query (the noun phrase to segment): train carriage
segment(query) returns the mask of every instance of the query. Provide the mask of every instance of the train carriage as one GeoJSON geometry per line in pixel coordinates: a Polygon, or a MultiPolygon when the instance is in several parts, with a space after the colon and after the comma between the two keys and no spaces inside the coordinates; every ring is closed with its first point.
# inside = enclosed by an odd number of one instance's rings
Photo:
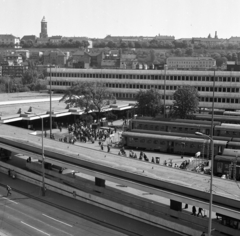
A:
{"type": "MultiPolygon", "coordinates": [[[[225,123],[240,124],[240,120],[239,117],[235,116],[230,116],[218,115],[214,115],[214,121],[219,121],[217,122],[225,123]]],[[[212,115],[202,114],[196,114],[195,117],[196,120],[209,121],[211,121],[212,117],[212,115]]]]}
{"type": "MultiPolygon", "coordinates": [[[[216,155],[214,161],[213,174],[216,176],[229,175],[230,171],[229,172],[230,164],[233,162],[237,162],[236,165],[237,165],[236,170],[236,180],[240,180],[240,167],[238,167],[240,164],[240,157],[231,156],[223,155],[216,155]]],[[[231,176],[229,176],[232,180],[233,176],[233,173],[231,173],[231,176]]]]}
{"type": "MultiPolygon", "coordinates": [[[[122,135],[124,139],[124,145],[130,148],[141,148],[149,150],[156,150],[161,152],[165,152],[175,154],[181,154],[184,152],[185,154],[194,155],[198,152],[204,152],[205,145],[205,140],[198,138],[182,138],[178,136],[173,136],[161,135],[142,133],[128,132],[124,132],[122,135]]],[[[214,155],[221,154],[226,146],[228,141],[222,140],[214,140],[214,155]]],[[[206,152],[208,150],[205,150],[205,154],[206,152]]]]}
{"type": "Polygon", "coordinates": [[[185,133],[189,133],[193,134],[196,132],[200,132],[205,134],[208,135],[210,134],[211,126],[210,124],[197,124],[183,123],[175,122],[163,121],[143,120],[135,119],[130,121],[130,125],[129,126],[130,130],[138,129],[141,130],[150,130],[161,131],[170,132],[185,133]]]}
{"type": "Polygon", "coordinates": [[[240,126],[236,125],[231,126],[229,125],[222,125],[220,126],[215,126],[214,129],[214,135],[219,136],[231,137],[240,138],[240,126]]]}
{"type": "MultiPolygon", "coordinates": [[[[135,129],[130,132],[141,133],[143,133],[159,135],[175,136],[181,138],[182,138],[183,141],[188,138],[196,138],[206,140],[209,140],[205,138],[207,137],[202,136],[198,136],[198,138],[194,132],[194,134],[190,133],[186,133],[182,134],[183,133],[171,132],[159,131],[145,130],[135,129]]],[[[232,141],[234,140],[236,142],[240,142],[240,138],[236,138],[220,136],[213,136],[213,139],[216,140],[232,141]]]]}

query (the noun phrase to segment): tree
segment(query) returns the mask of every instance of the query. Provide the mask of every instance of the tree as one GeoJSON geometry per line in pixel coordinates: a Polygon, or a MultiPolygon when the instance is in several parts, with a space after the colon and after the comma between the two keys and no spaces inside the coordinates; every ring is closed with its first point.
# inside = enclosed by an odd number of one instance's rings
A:
{"type": "Polygon", "coordinates": [[[98,112],[98,120],[100,114],[105,106],[110,104],[110,102],[113,98],[112,94],[108,91],[106,85],[102,83],[98,82],[79,82],[75,84],[68,90],[67,90],[63,97],[60,100],[60,102],[63,101],[71,107],[78,107],[83,110],[87,113],[91,110],[97,110],[98,112]]]}
{"type": "Polygon", "coordinates": [[[178,88],[175,92],[173,96],[174,100],[173,105],[173,116],[177,118],[184,119],[191,115],[195,112],[197,111],[199,103],[199,95],[197,90],[195,87],[191,86],[187,85],[189,86],[182,86],[178,88]]]}
{"type": "Polygon", "coordinates": [[[150,116],[154,117],[158,114],[160,113],[162,105],[160,93],[156,90],[155,89],[151,89],[146,91],[140,90],[136,95],[136,102],[137,100],[136,107],[136,112],[141,115],[146,116],[150,116]]]}
{"type": "Polygon", "coordinates": [[[193,48],[192,47],[188,47],[185,52],[188,56],[192,56],[193,52],[193,48]]]}

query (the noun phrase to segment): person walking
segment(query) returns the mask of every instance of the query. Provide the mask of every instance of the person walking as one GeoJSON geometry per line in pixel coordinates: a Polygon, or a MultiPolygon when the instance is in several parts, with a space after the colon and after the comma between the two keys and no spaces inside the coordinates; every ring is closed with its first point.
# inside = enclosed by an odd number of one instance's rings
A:
{"type": "Polygon", "coordinates": [[[11,190],[12,190],[10,186],[8,185],[6,186],[7,192],[7,196],[11,195],[11,190]]]}
{"type": "Polygon", "coordinates": [[[201,208],[199,208],[198,211],[197,217],[198,216],[201,214],[202,217],[204,217],[202,211],[204,210],[201,208]]]}
{"type": "Polygon", "coordinates": [[[107,144],[107,152],[110,152],[110,146],[111,145],[107,144]]]}
{"type": "Polygon", "coordinates": [[[192,206],[192,214],[190,214],[196,216],[196,207],[194,206],[192,206]]]}
{"type": "Polygon", "coordinates": [[[103,143],[101,141],[101,146],[100,144],[101,147],[102,152],[104,148],[103,146],[103,143]]]}

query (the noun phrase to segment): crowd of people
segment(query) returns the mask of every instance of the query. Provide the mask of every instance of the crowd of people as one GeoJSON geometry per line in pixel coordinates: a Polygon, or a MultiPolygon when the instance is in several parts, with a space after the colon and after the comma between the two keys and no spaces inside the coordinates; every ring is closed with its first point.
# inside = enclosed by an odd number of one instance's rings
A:
{"type": "MultiPolygon", "coordinates": [[[[68,134],[63,137],[59,137],[59,141],[72,144],[75,144],[76,141],[83,142],[87,143],[85,142],[91,141],[89,142],[93,143],[97,140],[101,141],[105,141],[108,138],[113,134],[113,130],[109,129],[110,130],[104,129],[106,130],[92,128],[92,125],[87,124],[84,122],[80,121],[72,124],[69,124],[66,126],[68,130],[68,134]]],[[[57,126],[61,133],[64,126],[64,124],[62,123],[58,123],[57,126]]],[[[54,134],[50,134],[50,139],[56,139],[54,134]]],[[[47,133],[45,130],[45,137],[47,137],[47,133]]],[[[116,128],[115,131],[116,133],[116,128]]]]}
{"type": "MultiPolygon", "coordinates": [[[[121,147],[118,153],[118,155],[127,157],[140,160],[148,162],[150,161],[146,154],[142,151],[140,152],[139,157],[138,157],[136,153],[132,150],[129,151],[129,155],[127,155],[127,153],[125,149],[123,148],[125,147],[121,147]]],[[[160,164],[160,157],[152,157],[151,160],[152,163],[160,164]]]]}

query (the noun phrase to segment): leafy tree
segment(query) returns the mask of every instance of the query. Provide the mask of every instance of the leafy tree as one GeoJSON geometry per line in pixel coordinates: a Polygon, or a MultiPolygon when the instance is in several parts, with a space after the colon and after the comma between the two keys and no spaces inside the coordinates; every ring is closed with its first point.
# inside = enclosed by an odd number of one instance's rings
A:
{"type": "Polygon", "coordinates": [[[188,56],[192,56],[193,52],[193,48],[192,47],[188,47],[185,52],[188,56]]]}
{"type": "Polygon", "coordinates": [[[185,119],[186,118],[190,115],[197,111],[199,103],[199,96],[198,92],[196,88],[192,86],[180,86],[175,92],[173,96],[174,100],[173,105],[173,113],[172,115],[177,118],[185,119]]]}
{"type": "Polygon", "coordinates": [[[151,89],[146,91],[140,90],[136,95],[136,102],[137,100],[136,107],[136,112],[141,115],[146,116],[150,116],[154,117],[158,114],[160,113],[162,105],[160,93],[156,90],[155,89],[151,89]]]}
{"type": "Polygon", "coordinates": [[[109,122],[114,123],[112,122],[118,118],[116,117],[118,116],[114,115],[111,111],[107,113],[106,116],[106,117],[109,122]]]}
{"type": "Polygon", "coordinates": [[[175,53],[177,56],[181,56],[182,54],[182,50],[179,48],[178,47],[175,51],[175,53]]]}
{"type": "Polygon", "coordinates": [[[87,113],[91,110],[97,110],[98,112],[98,119],[100,114],[100,113],[107,104],[108,106],[110,102],[113,98],[112,94],[108,91],[106,85],[102,83],[98,82],[79,82],[75,84],[68,90],[67,90],[63,97],[60,100],[60,102],[63,101],[68,104],[72,107],[78,107],[83,110],[87,113]]]}

